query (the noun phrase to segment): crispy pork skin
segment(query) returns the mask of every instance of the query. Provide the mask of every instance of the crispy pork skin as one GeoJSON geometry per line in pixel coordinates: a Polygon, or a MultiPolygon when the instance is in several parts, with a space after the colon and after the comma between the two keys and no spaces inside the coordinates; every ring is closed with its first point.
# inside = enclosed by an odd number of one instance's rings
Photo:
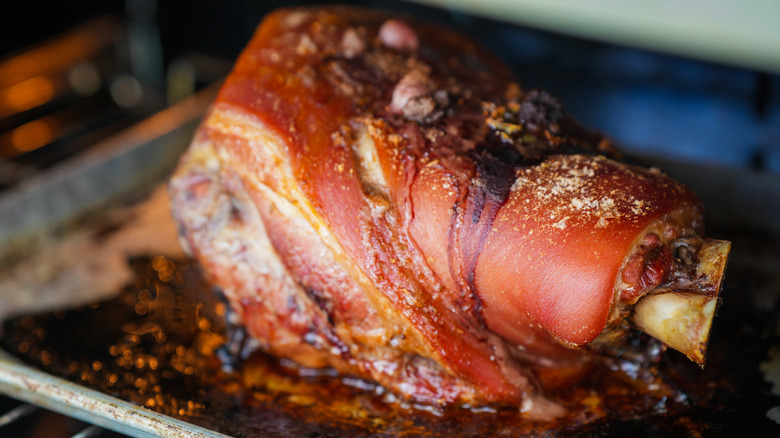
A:
{"type": "Polygon", "coordinates": [[[521,89],[506,66],[469,40],[447,29],[365,10],[338,7],[321,9],[284,9],[267,16],[237,62],[170,182],[174,213],[186,246],[200,263],[208,279],[224,292],[241,322],[265,351],[310,367],[328,367],[377,382],[403,398],[422,403],[515,404],[532,419],[560,416],[564,408],[546,398],[534,367],[588,367],[599,356],[613,353],[634,325],[702,363],[729,245],[702,237],[702,206],[694,194],[659,171],[622,164],[606,139],[584,130],[567,116],[556,99],[542,91],[521,89]]]}

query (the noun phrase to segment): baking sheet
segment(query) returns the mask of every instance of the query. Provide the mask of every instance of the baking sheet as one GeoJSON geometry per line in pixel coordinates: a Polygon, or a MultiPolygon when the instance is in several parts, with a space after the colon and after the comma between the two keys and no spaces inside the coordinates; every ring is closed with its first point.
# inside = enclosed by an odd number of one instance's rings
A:
{"type": "MultiPolygon", "coordinates": [[[[189,138],[185,133],[195,125],[199,113],[190,107],[190,115],[137,143],[121,143],[121,151],[110,147],[53,176],[56,185],[43,178],[0,203],[15,209],[17,236],[48,235],[31,263],[17,261],[5,265],[0,283],[0,307],[8,318],[1,340],[4,349],[28,364],[2,356],[10,364],[0,391],[41,404],[59,406],[60,400],[42,400],[30,390],[43,388],[34,381],[22,389],[17,370],[54,383],[45,392],[56,393],[62,382],[49,375],[53,372],[76,384],[79,391],[88,386],[165,415],[233,436],[394,436],[398,435],[433,436],[545,433],[543,429],[531,428],[512,412],[458,410],[439,412],[400,403],[377,386],[328,374],[299,376],[288,365],[257,354],[244,363],[218,362],[220,344],[237,335],[219,327],[224,308],[203,284],[197,290],[208,295],[196,296],[193,290],[175,295],[176,271],[190,279],[178,285],[194,285],[196,269],[176,251],[175,234],[160,181],[142,184],[132,178],[114,178],[120,187],[99,183],[83,193],[83,202],[47,223],[22,218],[45,216],[47,204],[32,202],[91,174],[110,175],[125,158],[132,162],[149,147],[182,150],[189,138]],[[96,262],[60,294],[50,281],[57,275],[24,276],[25,268],[38,269],[47,262],[62,263],[62,254],[75,252],[96,262]],[[132,261],[128,287],[115,287],[129,279],[122,275],[100,294],[92,295],[98,274],[119,272],[107,260],[132,261]],[[19,283],[7,283],[21,274],[29,291],[40,297],[18,306],[19,283]],[[126,387],[115,387],[108,363],[125,370],[114,376],[130,376],[126,387]],[[150,193],[150,187],[157,187],[143,203],[128,207],[93,207],[115,205],[150,193]],[[155,386],[151,363],[171,372],[155,386]],[[73,357],[76,344],[87,348],[86,356],[73,357]],[[78,300],[66,291],[89,291],[78,300]],[[180,333],[174,345],[165,333],[180,333]],[[94,349],[104,356],[89,356],[94,349]],[[48,371],[38,375],[35,366],[48,371]],[[52,356],[67,357],[58,363],[52,356]]],[[[609,418],[556,432],[571,436],[677,436],[700,432],[701,436],[722,437],[753,431],[760,434],[780,433],[780,370],[780,278],[779,183],[776,176],[649,160],[699,192],[709,207],[709,235],[732,240],[734,247],[723,294],[724,304],[714,326],[708,366],[703,372],[686,364],[681,356],[670,351],[663,365],[687,383],[691,397],[683,410],[655,409],[653,414],[638,412],[632,417],[609,418]]],[[[68,273],[84,264],[81,258],[68,257],[56,272],[68,273]]],[[[19,254],[19,240],[5,239],[6,254],[19,254]]],[[[74,398],[89,413],[91,399],[74,398]]]]}
{"type": "MultiPolygon", "coordinates": [[[[237,352],[220,351],[227,339],[238,340],[231,345],[242,345],[240,333],[230,333],[224,325],[225,306],[199,276],[196,265],[184,257],[127,252],[133,276],[117,297],[74,308],[14,317],[5,322],[0,347],[27,363],[68,380],[187,422],[234,436],[431,436],[542,435],[548,431],[525,422],[514,411],[468,410],[433,411],[404,404],[370,383],[325,373],[298,374],[293,366],[255,353],[244,361],[220,363],[219,357],[231,359],[237,352]]],[[[723,297],[725,303],[715,321],[707,367],[702,371],[675,352],[669,352],[660,367],[681,385],[688,399],[666,401],[663,405],[568,428],[554,430],[565,436],[683,436],[699,433],[705,437],[726,437],[747,430],[762,434],[780,432],[775,416],[779,408],[780,378],[780,330],[778,314],[780,271],[779,236],[752,228],[719,227],[711,232],[735,242],[723,297]]],[[[124,226],[111,226],[107,236],[105,224],[99,220],[90,237],[97,246],[91,250],[104,254],[118,240],[106,237],[124,235],[124,226]]],[[[167,209],[163,190],[157,190],[138,210],[167,209]]],[[[145,222],[146,238],[163,234],[170,228],[163,223],[145,222]]],[[[145,215],[132,215],[125,225],[139,237],[138,223],[131,220],[145,215]]],[[[19,388],[0,382],[0,391],[18,396],[19,388]]],[[[151,215],[169,221],[164,215],[151,215]]],[[[18,382],[12,376],[6,382],[18,382]]]]}
{"type": "Polygon", "coordinates": [[[122,400],[51,375],[31,367],[0,349],[0,392],[21,400],[118,432],[137,438],[152,438],[156,437],[177,438],[218,438],[227,436],[201,427],[142,408],[122,400]]]}

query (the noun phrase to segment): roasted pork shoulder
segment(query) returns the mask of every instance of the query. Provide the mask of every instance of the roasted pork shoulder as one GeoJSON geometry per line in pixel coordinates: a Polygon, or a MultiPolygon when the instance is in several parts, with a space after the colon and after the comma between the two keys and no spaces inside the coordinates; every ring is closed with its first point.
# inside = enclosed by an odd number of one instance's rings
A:
{"type": "Polygon", "coordinates": [[[566,115],[557,99],[543,91],[522,89],[506,66],[468,39],[448,29],[365,10],[338,7],[321,9],[285,9],[268,15],[244,50],[170,181],[173,209],[185,245],[202,267],[207,279],[223,291],[240,322],[264,351],[307,367],[326,368],[377,382],[403,399],[427,404],[516,405],[532,419],[560,416],[564,408],[547,396],[538,369],[587,369],[593,362],[623,354],[627,340],[642,331],[703,364],[730,243],[703,238],[702,205],[692,192],[659,171],[622,163],[606,138],[584,129],[566,115]]]}

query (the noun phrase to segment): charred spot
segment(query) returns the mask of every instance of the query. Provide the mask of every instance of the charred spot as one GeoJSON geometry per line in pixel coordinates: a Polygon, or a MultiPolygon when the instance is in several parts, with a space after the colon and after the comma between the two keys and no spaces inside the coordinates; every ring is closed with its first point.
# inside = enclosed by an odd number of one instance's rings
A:
{"type": "Polygon", "coordinates": [[[229,220],[234,223],[240,224],[244,222],[244,214],[241,202],[234,197],[230,196],[230,205],[228,214],[229,216],[229,220]]]}
{"type": "Polygon", "coordinates": [[[495,149],[514,150],[520,158],[517,164],[524,166],[534,166],[549,156],[559,154],[569,155],[576,154],[617,156],[607,139],[598,133],[587,130],[566,115],[560,103],[546,91],[535,89],[522,96],[519,101],[514,96],[502,104],[483,102],[482,107],[488,132],[485,141],[495,149]]]}
{"type": "Polygon", "coordinates": [[[333,323],[332,318],[332,313],[334,309],[333,303],[327,295],[323,292],[315,288],[308,286],[302,286],[307,296],[324,312],[327,317],[329,325],[333,323]]]}
{"type": "MultiPolygon", "coordinates": [[[[551,134],[549,130],[538,123],[540,121],[528,122],[521,113],[522,107],[516,105],[502,106],[486,103],[485,108],[486,124],[489,131],[485,139],[485,146],[492,150],[496,155],[500,155],[504,162],[510,162],[525,166],[537,164],[542,158],[555,153],[565,153],[567,145],[564,138],[551,134]]],[[[575,148],[571,148],[571,152],[576,152],[575,148]]]]}
{"type": "Polygon", "coordinates": [[[214,294],[220,302],[224,304],[225,312],[225,342],[218,347],[215,352],[223,367],[227,370],[234,370],[240,367],[241,363],[247,359],[251,353],[255,350],[257,345],[250,336],[241,321],[238,315],[232,307],[229,301],[223,291],[217,287],[213,287],[214,294]]]}
{"type": "Polygon", "coordinates": [[[362,95],[366,92],[365,84],[374,84],[378,82],[379,78],[375,76],[374,72],[365,67],[362,57],[355,57],[349,58],[339,55],[331,55],[326,58],[320,66],[321,72],[326,79],[344,94],[350,96],[362,95]]]}
{"type": "Polygon", "coordinates": [[[615,365],[632,377],[638,378],[643,374],[652,373],[652,366],[661,358],[661,353],[665,350],[661,342],[638,330],[626,319],[622,319],[619,323],[606,329],[602,334],[584,348],[616,359],[615,365]]]}
{"type": "Polygon", "coordinates": [[[673,255],[676,261],[685,266],[691,266],[696,260],[698,251],[700,250],[702,242],[698,236],[688,236],[684,237],[681,237],[675,240],[672,245],[673,249],[673,255]]]}
{"type": "Polygon", "coordinates": [[[504,155],[502,149],[492,149],[483,144],[469,154],[476,167],[472,182],[462,206],[456,205],[453,215],[450,230],[456,243],[449,249],[450,265],[456,267],[452,277],[457,278],[460,295],[458,304],[464,312],[472,314],[477,322],[484,327],[486,323],[483,313],[483,303],[477,287],[475,274],[477,263],[486,243],[487,237],[500,210],[507,201],[514,179],[515,163],[519,158],[514,154],[504,155]]]}
{"type": "Polygon", "coordinates": [[[529,129],[546,129],[557,135],[560,131],[559,123],[564,114],[563,108],[559,101],[546,91],[537,89],[532,89],[525,97],[521,103],[517,115],[519,121],[529,129]]]}
{"type": "Polygon", "coordinates": [[[495,201],[499,202],[503,205],[507,198],[514,180],[516,165],[520,162],[522,158],[515,150],[503,148],[494,148],[485,147],[477,149],[472,155],[477,169],[477,176],[480,183],[477,188],[483,191],[495,201]]]}

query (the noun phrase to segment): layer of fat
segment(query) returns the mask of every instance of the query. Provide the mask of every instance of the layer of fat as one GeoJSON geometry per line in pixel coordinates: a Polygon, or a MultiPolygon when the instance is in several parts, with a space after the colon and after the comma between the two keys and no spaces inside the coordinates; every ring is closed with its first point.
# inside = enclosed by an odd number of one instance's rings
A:
{"type": "MultiPolygon", "coordinates": [[[[351,259],[325,222],[320,217],[298,183],[288,159],[289,154],[284,140],[256,118],[228,108],[216,107],[204,122],[208,128],[241,138],[247,141],[258,154],[253,155],[254,165],[247,164],[236,169],[242,179],[262,192],[282,214],[289,218],[304,218],[317,235],[331,256],[364,291],[372,291],[367,294],[374,310],[382,313],[381,317],[385,322],[383,328],[364,333],[379,338],[370,342],[377,345],[390,345],[401,350],[422,352],[428,349],[419,332],[410,329],[414,324],[397,319],[404,317],[393,312],[391,303],[376,287],[368,277],[351,259]],[[263,168],[271,174],[275,188],[263,182],[262,174],[249,169],[263,168]],[[402,336],[397,335],[402,331],[402,336]]],[[[370,177],[378,183],[385,185],[375,145],[371,135],[367,132],[359,136],[358,153],[370,177]]],[[[229,148],[218,148],[220,162],[236,162],[229,148]]]]}

